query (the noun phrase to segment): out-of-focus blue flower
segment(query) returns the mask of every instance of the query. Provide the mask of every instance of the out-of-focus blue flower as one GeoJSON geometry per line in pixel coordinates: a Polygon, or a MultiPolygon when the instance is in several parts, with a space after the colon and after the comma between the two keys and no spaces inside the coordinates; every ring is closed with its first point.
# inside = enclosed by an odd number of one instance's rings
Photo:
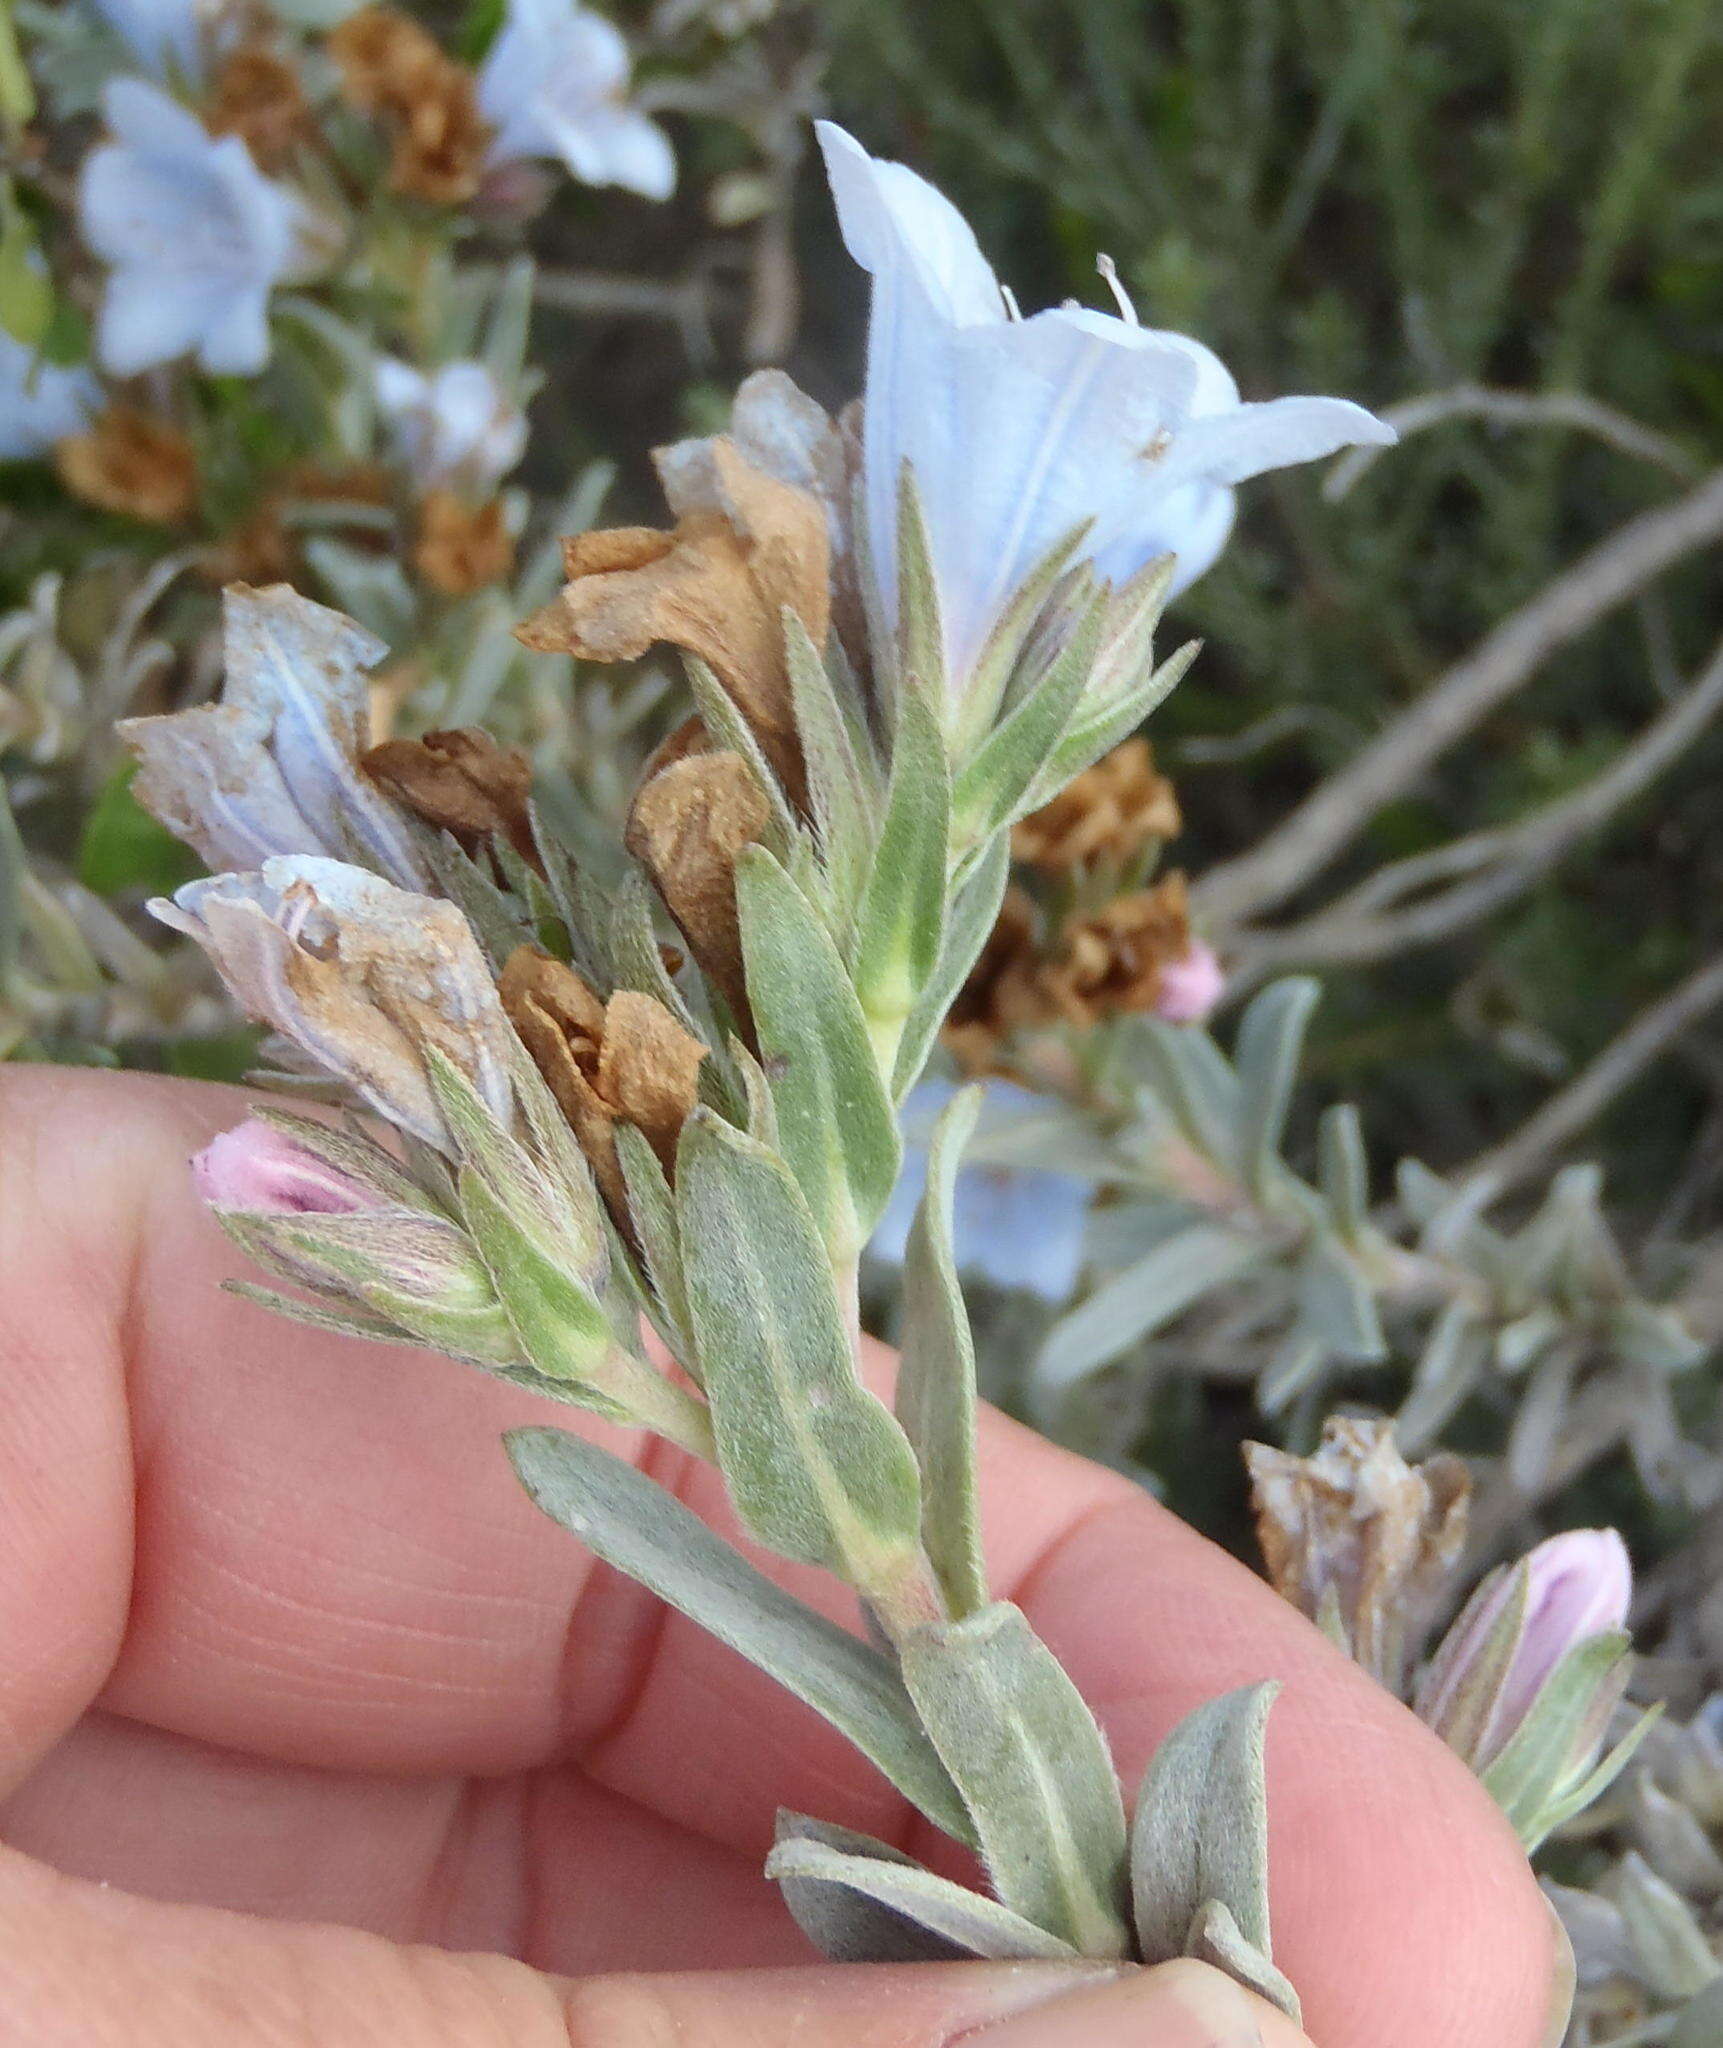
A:
{"type": "Polygon", "coordinates": [[[28,459],[46,453],[58,440],[82,430],[100,400],[98,382],[87,369],[59,367],[40,360],[36,352],[0,328],[0,460],[28,459]]]}
{"type": "Polygon", "coordinates": [[[295,262],[310,218],[295,194],[261,174],[239,137],[213,138],[192,114],[159,89],[139,79],[110,80],[102,100],[112,138],[89,153],[79,183],[79,214],[85,240],[110,267],[97,325],[97,355],[105,370],[125,377],[191,352],[210,373],[248,375],[262,370],[271,351],[266,309],[271,290],[295,262]]]}
{"type": "MultiPolygon", "coordinates": [[[[955,1259],[960,1270],[1000,1287],[1026,1290],[1055,1303],[1069,1299],[1081,1267],[1086,1222],[1093,1191],[1089,1181],[1062,1172],[1000,1164],[977,1164],[962,1167],[955,1185],[953,1223],[955,1259]]],[[[905,1157],[899,1180],[869,1245],[869,1255],[888,1265],[900,1265],[926,1182],[927,1152],[920,1142],[956,1090],[949,1082],[930,1080],[917,1085],[904,1105],[905,1157]]],[[[988,1081],[983,1116],[1002,1108],[1033,1109],[1037,1098],[1009,1082],[988,1081]]]]}
{"type": "Polygon", "coordinates": [[[1392,442],[1394,431],[1354,403],[1312,396],[1243,405],[1228,370],[1199,342],[1122,318],[1071,305],[1020,319],[960,214],[939,192],[902,164],[873,159],[840,127],[818,124],[845,245],[873,278],[863,430],[866,539],[883,626],[896,625],[897,502],[904,463],[910,464],[927,522],[951,683],[960,688],[1010,598],[1045,553],[1085,521],[1093,522],[1082,551],[1115,584],[1164,553],[1177,556],[1176,589],[1189,583],[1216,559],[1232,523],[1232,485],[1264,471],[1316,459],[1348,444],[1392,442]]]}
{"type": "Polygon", "coordinates": [[[97,14],[119,36],[138,63],[155,78],[164,79],[174,72],[193,84],[203,76],[204,65],[203,31],[214,10],[203,0],[91,0],[97,14]]]}
{"type": "Polygon", "coordinates": [[[645,115],[626,103],[631,60],[622,34],[602,16],[564,0],[510,0],[506,20],[479,72],[479,109],[496,130],[489,157],[493,165],[527,157],[560,160],[575,179],[593,186],[618,186],[654,200],[668,199],[676,183],[676,164],[666,135],[645,115]]]}
{"type": "Polygon", "coordinates": [[[476,360],[455,360],[427,374],[394,357],[382,357],[375,367],[375,386],[379,407],[390,425],[403,461],[421,491],[445,485],[487,492],[521,459],[528,438],[525,417],[507,397],[486,365],[476,360]]]}

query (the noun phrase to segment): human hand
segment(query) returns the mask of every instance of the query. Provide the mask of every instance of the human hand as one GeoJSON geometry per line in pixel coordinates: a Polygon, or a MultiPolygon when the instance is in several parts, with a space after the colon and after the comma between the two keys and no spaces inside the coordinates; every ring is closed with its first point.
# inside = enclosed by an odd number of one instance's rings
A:
{"type": "MultiPolygon", "coordinates": [[[[0,2042],[93,2048],[916,2048],[982,2037],[993,2047],[1291,2048],[1289,2023],[1196,1963],[1128,1973],[1048,1966],[816,1967],[760,1866],[780,1803],[898,1841],[959,1876],[963,1864],[831,1730],[734,1655],[590,1558],[521,1494],[496,1439],[513,1424],[571,1417],[451,1363],[301,1329],[216,1290],[238,1260],[191,1195],[186,1157],[244,1111],[231,1090],[42,1068],[0,1069],[0,1786],[0,2042]]],[[[1554,1932],[1511,1834],[1460,1763],[1263,1585],[1124,1481],[991,1417],[982,1437],[990,1562],[1106,1724],[1128,1785],[1172,1722],[1206,1696],[1269,1675],[1286,1681],[1269,1735],[1275,1958],[1299,1988],[1319,2048],[1543,2048],[1554,1932]]],[[[714,1475],[625,1432],[592,1428],[728,1527],[714,1475]]],[[[774,1573],[829,1612],[840,1593],[821,1575],[775,1564],[774,1573]]]]}

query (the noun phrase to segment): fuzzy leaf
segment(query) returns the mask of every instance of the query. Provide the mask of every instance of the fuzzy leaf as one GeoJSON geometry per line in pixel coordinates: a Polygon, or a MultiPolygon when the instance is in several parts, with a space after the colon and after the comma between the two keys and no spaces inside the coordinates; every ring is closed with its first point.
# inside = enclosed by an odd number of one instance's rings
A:
{"type": "Polygon", "coordinates": [[[1358,1112],[1354,1104],[1342,1102],[1330,1105],[1321,1116],[1318,1128],[1318,1169],[1321,1192],[1330,1209],[1335,1228],[1346,1242],[1355,1243],[1363,1234],[1368,1221],[1370,1196],[1368,1161],[1358,1112]]]}
{"type": "Polygon", "coordinates": [[[1077,1960],[1077,1950],[996,1901],[939,1876],[884,1846],[842,1831],[792,1823],[796,1831],[783,1833],[767,1860],[765,1874],[782,1885],[792,1915],[821,1952],[836,1962],[919,1961],[981,1958],[988,1960],[1077,1960]]]}
{"type": "Polygon", "coordinates": [[[796,729],[806,767],[809,797],[825,863],[837,902],[847,910],[856,903],[865,884],[868,852],[873,836],[873,812],[848,723],[829,672],[798,614],[787,605],[782,612],[796,729]]]}
{"type": "Polygon", "coordinates": [[[784,1153],[835,1262],[844,1266],[857,1255],[889,1198],[899,1168],[902,1141],[880,1076],[865,1018],[833,941],[808,900],[766,850],[750,846],[738,860],[736,874],[747,983],[763,1066],[771,1083],[784,1153]]]}
{"type": "Polygon", "coordinates": [[[906,458],[899,478],[897,535],[898,547],[898,678],[915,677],[932,702],[943,705],[947,699],[944,640],[938,589],[919,491],[906,458]]]}
{"type": "Polygon", "coordinates": [[[1210,1900],[1198,1911],[1183,1952],[1222,1970],[1249,1990],[1284,2012],[1296,2025],[1302,2021],[1300,2002],[1292,1984],[1261,1950],[1244,1938],[1228,1908],[1218,1900],[1210,1900]]]}
{"type": "Polygon", "coordinates": [[[952,1234],[954,1188],[962,1150],[973,1130],[981,1102],[980,1088],[968,1088],[955,1095],[940,1117],[929,1144],[926,1185],[906,1247],[903,1288],[904,1320],[896,1408],[921,1471],[923,1544],[954,1613],[959,1616],[986,1605],[989,1597],[981,1545],[975,1464],[976,1394],[973,1338],[955,1261],[952,1234]]]}
{"type": "Polygon", "coordinates": [[[1252,1190],[1261,1200],[1272,1191],[1307,1025],[1321,990],[1313,979],[1294,976],[1272,984],[1252,1001],[1239,1027],[1234,1058],[1241,1094],[1240,1150],[1244,1173],[1252,1190]]]}
{"type": "Polygon", "coordinates": [[[957,1784],[973,1818],[990,1877],[1004,1904],[1089,1957],[1124,1956],[1131,1947],[1126,1921],[1127,1845],[1122,1798],[1105,1739],[1071,1680],[1014,1605],[996,1603],[960,1620],[916,1630],[899,1646],[903,1677],[924,1725],[957,1784]]]}
{"type": "Polygon", "coordinates": [[[613,1128],[618,1157],[628,1194],[629,1212],[640,1247],[645,1270],[653,1292],[673,1330],[686,1334],[691,1328],[681,1269],[681,1252],[674,1198],[662,1165],[650,1143],[635,1126],[619,1121],[613,1128]]]}
{"type": "Polygon", "coordinates": [[[685,1127],[678,1156],[676,1186],[684,1278],[704,1381],[712,1404],[720,1463],[739,1514],[755,1537],[786,1556],[835,1570],[861,1589],[908,1568],[919,1546],[920,1484],[913,1454],[899,1425],[859,1380],[829,1261],[804,1202],[783,1162],[759,1144],[701,1111],[685,1127]]]}
{"type": "Polygon", "coordinates": [[[922,1073],[935,1038],[996,923],[1010,874],[1009,835],[1002,832],[990,841],[957,888],[947,916],[939,959],[917,1000],[899,1041],[892,1081],[892,1097],[900,1105],[922,1073]]]}
{"type": "Polygon", "coordinates": [[[1184,1954],[1199,1914],[1211,1900],[1224,1905],[1241,1938],[1264,1957],[1270,1956],[1267,1821],[1264,1745],[1267,1717],[1280,1686],[1270,1682],[1235,1691],[1192,1710],[1164,1739],[1148,1764],[1133,1822],[1131,1856],[1134,1915],[1142,1960],[1154,1964],[1184,1954]]]}
{"type": "Polygon", "coordinates": [[[504,1439],[514,1468],[534,1502],[599,1556],[759,1667],[839,1729],[893,1784],[939,1827],[963,1842],[975,1839],[957,1791],[918,1724],[908,1696],[888,1659],[772,1582],[667,1491],[609,1452],[560,1430],[536,1427],[514,1430],[504,1439]]]}
{"type": "Polygon", "coordinates": [[[1168,660],[1098,708],[1082,707],[1053,752],[1024,806],[1030,810],[1049,799],[1078,775],[1136,730],[1182,679],[1200,651],[1201,643],[1193,640],[1180,647],[1168,660]]]}

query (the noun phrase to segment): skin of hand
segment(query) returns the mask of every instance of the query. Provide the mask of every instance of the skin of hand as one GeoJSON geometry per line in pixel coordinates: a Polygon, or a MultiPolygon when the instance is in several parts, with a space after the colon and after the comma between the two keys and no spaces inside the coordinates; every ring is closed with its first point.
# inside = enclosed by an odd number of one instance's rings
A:
{"type": "MultiPolygon", "coordinates": [[[[16,1066],[0,1072],[0,2041],[64,2048],[798,2048],[930,2048],[980,2038],[997,2048],[1294,2048],[1296,2029],[1198,1963],[1135,1972],[976,1964],[852,1970],[816,1964],[760,1868],[778,1804],[865,1829],[960,1875],[974,1875],[830,1729],[733,1654],[594,1561],[521,1495],[496,1440],[520,1421],[581,1422],[446,1360],[304,1330],[217,1289],[245,1266],[191,1193],[187,1157],[247,1107],[234,1091],[135,1077],[16,1066]]],[[[994,1584],[1023,1605],[1105,1723],[1128,1787],[1173,1721],[1206,1696],[1269,1675],[1286,1682],[1269,1730],[1275,1947],[1319,2048],[1543,2048],[1555,1934],[1508,1828],[1459,1762],[1254,1577],[1122,1480],[989,1415],[982,1450],[994,1584]]],[[[714,1475],[632,1434],[590,1427],[727,1527],[714,1475]]],[[[771,1565],[799,1594],[840,1615],[844,1595],[815,1573],[771,1565]]]]}

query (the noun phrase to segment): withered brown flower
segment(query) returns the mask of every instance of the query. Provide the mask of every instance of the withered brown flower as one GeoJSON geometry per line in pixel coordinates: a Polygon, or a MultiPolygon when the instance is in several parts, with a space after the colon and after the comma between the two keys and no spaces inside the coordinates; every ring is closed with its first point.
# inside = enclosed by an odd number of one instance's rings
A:
{"type": "Polygon", "coordinates": [[[673,1173],[678,1135],[697,1103],[698,1069],[706,1050],[654,996],[619,989],[603,1002],[576,971],[531,945],[522,945],[507,960],[499,983],[503,1006],[578,1139],[614,1216],[625,1229],[630,1210],[614,1130],[619,1121],[634,1125],[647,1138],[668,1174],[673,1173]]]}
{"type": "Polygon", "coordinates": [[[1385,1420],[1336,1416],[1325,1422],[1320,1449],[1305,1459],[1256,1442],[1245,1444],[1258,1536],[1270,1579],[1280,1593],[1308,1616],[1342,1632],[1353,1657],[1392,1690],[1401,1691],[1419,1647],[1451,1590],[1466,1535],[1471,1483],[1464,1461],[1445,1453],[1408,1467],[1385,1420]]]}
{"type": "Polygon", "coordinates": [[[650,775],[635,796],[626,831],[627,848],[646,867],[703,971],[744,1027],[749,1017],[735,886],[736,861],[744,847],[762,838],[771,815],[768,802],[746,760],[730,751],[687,754],[650,775]]]}
{"type": "Polygon", "coordinates": [[[1098,911],[1069,920],[1035,978],[1034,990],[1047,1014],[1084,1026],[1111,1015],[1151,1011],[1155,1007],[1164,968],[1187,957],[1193,945],[1185,877],[1175,870],[1153,886],[1116,898],[1098,911]]]}
{"type": "Polygon", "coordinates": [[[199,482],[195,455],[189,439],[176,427],[134,407],[111,404],[86,431],[59,442],[54,455],[60,479],[73,495],[93,506],[155,524],[174,524],[186,518],[196,503],[199,482]]]}
{"type": "Polygon", "coordinates": [[[1105,862],[1122,867],[1155,842],[1175,837],[1182,827],[1174,785],[1156,770],[1149,742],[1139,736],[1127,740],[1082,773],[1058,797],[1013,827],[1012,854],[1026,864],[1057,873],[1105,862]]]}
{"type": "Polygon", "coordinates": [[[450,832],[470,855],[494,835],[504,836],[524,859],[537,860],[530,818],[531,767],[520,749],[502,747],[481,728],[430,731],[419,739],[390,738],[368,749],[359,759],[362,770],[396,801],[435,828],[450,832]]]}
{"type": "Polygon", "coordinates": [[[473,72],[449,57],[418,23],[395,8],[373,4],[348,17],[330,36],[329,49],[339,72],[343,96],[359,111],[383,116],[394,132],[389,182],[393,190],[436,203],[457,204],[471,198],[478,189],[490,132],[479,111],[473,72]]]}
{"type": "Polygon", "coordinates": [[[506,579],[514,566],[514,541],[508,530],[501,500],[495,499],[475,508],[468,505],[454,492],[441,488],[429,491],[421,506],[413,559],[416,570],[428,585],[447,596],[463,596],[506,579]]]}
{"type": "Polygon", "coordinates": [[[786,606],[800,617],[816,647],[824,644],[830,615],[829,552],[825,512],[813,496],[758,469],[725,437],[710,442],[710,460],[695,472],[674,472],[678,521],[674,531],[634,528],[590,532],[565,542],[566,586],[557,599],[516,629],[527,646],[598,661],[632,660],[663,641],[705,661],[745,718],[794,797],[804,790],[781,620],[786,606]]]}
{"type": "Polygon", "coordinates": [[[252,45],[230,51],[220,62],[213,84],[207,123],[213,133],[238,135],[262,169],[277,170],[314,131],[312,112],[295,67],[276,53],[252,45]]]}

